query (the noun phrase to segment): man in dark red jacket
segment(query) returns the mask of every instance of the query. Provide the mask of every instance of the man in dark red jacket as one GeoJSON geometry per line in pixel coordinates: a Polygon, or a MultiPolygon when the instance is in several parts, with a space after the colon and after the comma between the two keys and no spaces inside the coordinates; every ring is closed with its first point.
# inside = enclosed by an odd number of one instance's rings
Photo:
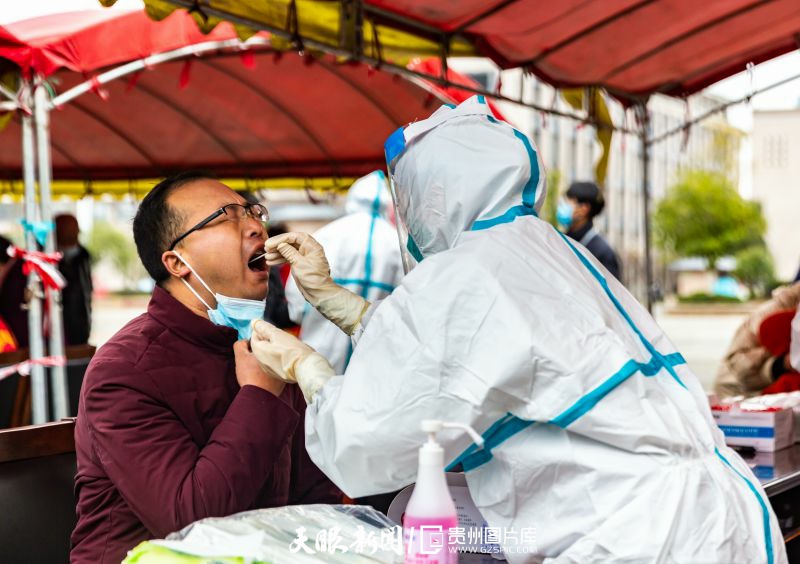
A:
{"type": "Polygon", "coordinates": [[[201,518],[226,515],[250,509],[301,503],[337,503],[342,495],[312,463],[304,446],[304,400],[298,389],[265,375],[249,348],[238,307],[265,299],[269,272],[263,260],[251,265],[250,259],[262,252],[266,234],[262,207],[250,203],[212,177],[190,172],[164,180],[145,197],[134,220],[134,235],[141,260],[157,284],[146,313],[129,323],[97,352],[88,369],[82,391],[76,430],[77,467],[76,488],[78,521],[72,536],[72,563],[119,563],[130,549],[144,539],[164,536],[201,518]],[[231,308],[229,297],[246,300],[231,308]]]}

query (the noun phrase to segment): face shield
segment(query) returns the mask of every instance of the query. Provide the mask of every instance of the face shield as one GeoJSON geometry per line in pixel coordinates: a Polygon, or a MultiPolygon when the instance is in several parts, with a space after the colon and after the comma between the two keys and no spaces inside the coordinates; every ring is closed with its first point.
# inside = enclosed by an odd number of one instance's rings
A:
{"type": "Polygon", "coordinates": [[[394,212],[394,222],[397,230],[398,238],[404,273],[408,274],[423,258],[418,246],[412,237],[406,220],[410,206],[410,198],[409,191],[398,185],[394,167],[395,161],[405,147],[405,137],[404,128],[400,127],[388,138],[385,144],[385,154],[387,162],[388,179],[394,212]]]}
{"type": "Polygon", "coordinates": [[[389,175],[389,183],[390,191],[394,208],[395,224],[397,230],[398,238],[404,273],[408,274],[423,258],[419,249],[411,236],[404,219],[405,215],[401,210],[408,210],[408,201],[402,202],[401,198],[403,194],[398,192],[394,176],[391,172],[389,175]]]}

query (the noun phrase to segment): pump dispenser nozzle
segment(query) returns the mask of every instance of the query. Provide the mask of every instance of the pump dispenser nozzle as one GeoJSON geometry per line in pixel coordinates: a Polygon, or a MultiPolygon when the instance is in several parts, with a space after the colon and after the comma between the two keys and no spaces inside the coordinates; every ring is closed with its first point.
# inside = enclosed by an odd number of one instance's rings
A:
{"type": "Polygon", "coordinates": [[[423,420],[421,424],[421,430],[428,434],[428,443],[436,443],[436,433],[440,432],[443,429],[459,429],[467,433],[478,446],[482,447],[484,443],[483,438],[470,426],[465,424],[450,422],[445,422],[438,420],[423,420]]]}

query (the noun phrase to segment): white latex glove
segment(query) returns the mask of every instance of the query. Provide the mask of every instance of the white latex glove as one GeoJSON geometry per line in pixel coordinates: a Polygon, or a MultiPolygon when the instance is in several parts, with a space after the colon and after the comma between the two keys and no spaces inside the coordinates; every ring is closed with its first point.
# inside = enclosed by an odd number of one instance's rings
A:
{"type": "Polygon", "coordinates": [[[306,233],[291,232],[267,239],[265,245],[267,265],[273,266],[290,262],[292,275],[300,291],[307,301],[325,317],[351,336],[370,304],[365,299],[335,283],[330,274],[330,268],[322,247],[312,236],[306,233]]]}
{"type": "Polygon", "coordinates": [[[307,403],[311,403],[315,395],[335,373],[328,360],[300,340],[263,320],[253,320],[253,330],[250,342],[251,350],[262,367],[268,374],[285,382],[299,384],[307,403]]]}

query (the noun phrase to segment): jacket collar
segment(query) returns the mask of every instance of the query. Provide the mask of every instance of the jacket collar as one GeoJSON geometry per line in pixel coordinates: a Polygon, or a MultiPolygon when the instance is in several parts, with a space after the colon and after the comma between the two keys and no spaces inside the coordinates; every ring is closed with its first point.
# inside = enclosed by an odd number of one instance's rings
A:
{"type": "Polygon", "coordinates": [[[569,230],[567,233],[568,236],[573,239],[579,241],[593,228],[593,220],[589,220],[584,226],[577,230],[569,230]]]}
{"type": "Polygon", "coordinates": [[[200,347],[220,353],[233,355],[233,345],[239,336],[235,329],[216,325],[206,318],[200,316],[193,312],[161,287],[156,286],[148,306],[148,314],[178,337],[200,347]]]}

